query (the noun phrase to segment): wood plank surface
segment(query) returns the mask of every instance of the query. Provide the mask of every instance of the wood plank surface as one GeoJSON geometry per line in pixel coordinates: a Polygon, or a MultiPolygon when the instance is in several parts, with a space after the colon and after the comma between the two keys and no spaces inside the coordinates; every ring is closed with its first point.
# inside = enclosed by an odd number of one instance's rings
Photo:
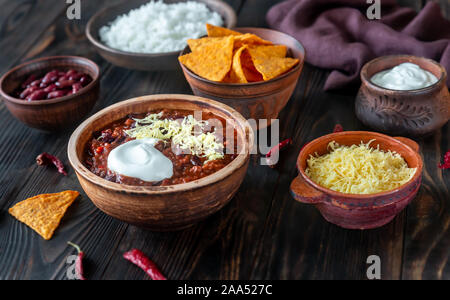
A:
{"type": "MultiPolygon", "coordinates": [[[[247,175],[240,189],[230,204],[216,214],[186,230],[169,233],[151,232],[116,220],[104,214],[95,207],[82,190],[72,169],[66,178],[50,169],[36,166],[35,157],[44,150],[60,157],[68,164],[66,148],[73,127],[61,133],[47,134],[26,127],[12,117],[1,102],[0,107],[0,161],[0,279],[67,279],[67,256],[75,252],[65,244],[70,240],[79,244],[88,255],[86,271],[90,279],[149,279],[145,274],[122,258],[122,253],[132,248],[139,248],[151,257],[169,279],[366,279],[366,257],[375,254],[382,259],[382,279],[450,279],[450,231],[450,172],[439,170],[437,166],[445,151],[450,148],[450,128],[448,124],[432,136],[419,140],[425,164],[423,185],[417,197],[408,208],[389,224],[376,230],[360,231],[345,230],[326,222],[314,207],[293,201],[289,193],[289,186],[296,173],[295,162],[299,151],[306,142],[332,131],[335,124],[340,123],[347,130],[367,129],[357,119],[354,113],[354,93],[341,94],[324,92],[322,87],[329,72],[307,64],[292,98],[280,116],[280,138],[294,138],[294,145],[282,153],[281,161],[274,169],[260,165],[258,154],[252,157],[247,175]],[[10,216],[6,210],[17,202],[36,194],[60,191],[72,188],[81,192],[81,196],[68,211],[54,237],[46,242],[32,230],[10,216]]],[[[84,56],[94,60],[102,68],[101,95],[92,113],[116,102],[140,95],[162,93],[192,93],[181,71],[153,72],[133,71],[113,66],[99,56],[84,36],[84,28],[89,18],[102,7],[123,0],[82,1],[82,19],[78,21],[66,20],[64,1],[10,1],[0,0],[0,48],[0,73],[4,72],[14,65],[32,58],[68,54],[84,56]]],[[[279,0],[226,0],[238,12],[238,26],[267,26],[264,13],[279,0]]],[[[419,9],[424,4],[420,1],[402,1],[402,4],[419,9]]],[[[449,0],[439,0],[444,12],[449,18],[449,0]]]]}

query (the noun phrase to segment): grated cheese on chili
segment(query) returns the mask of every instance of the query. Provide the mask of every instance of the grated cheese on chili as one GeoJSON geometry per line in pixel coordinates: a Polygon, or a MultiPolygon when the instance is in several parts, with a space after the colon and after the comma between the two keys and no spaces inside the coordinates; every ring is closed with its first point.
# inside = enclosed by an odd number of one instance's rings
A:
{"type": "Polygon", "coordinates": [[[161,119],[162,113],[157,114],[152,114],[142,119],[135,119],[136,123],[136,128],[124,131],[129,136],[137,139],[154,138],[163,140],[172,139],[172,142],[177,145],[183,150],[189,150],[191,154],[207,158],[206,162],[218,159],[222,159],[224,156],[223,151],[224,147],[223,143],[218,142],[216,137],[215,132],[204,132],[202,131],[208,123],[207,121],[201,121],[196,119],[191,115],[187,116],[181,121],[165,119],[161,119]]]}

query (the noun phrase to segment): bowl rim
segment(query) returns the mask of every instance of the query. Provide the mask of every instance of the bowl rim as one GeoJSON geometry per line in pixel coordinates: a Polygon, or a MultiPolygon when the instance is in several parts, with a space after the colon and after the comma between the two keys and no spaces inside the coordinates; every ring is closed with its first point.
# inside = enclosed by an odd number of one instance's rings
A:
{"type": "MultiPolygon", "coordinates": [[[[213,81],[202,77],[194,73],[190,69],[180,62],[179,63],[182,69],[190,76],[200,81],[210,84],[218,86],[241,87],[257,86],[269,83],[280,81],[296,72],[303,67],[304,63],[306,59],[306,51],[303,45],[297,39],[290,35],[276,30],[267,28],[259,27],[234,27],[233,30],[243,33],[250,33],[246,30],[252,30],[256,29],[274,33],[285,36],[295,41],[297,45],[298,49],[304,55],[300,59],[299,63],[287,72],[282,74],[281,75],[266,81],[262,81],[245,83],[230,83],[213,81]]],[[[187,51],[189,47],[188,45],[180,52],[180,56],[187,51]]]]}
{"type": "Polygon", "coordinates": [[[364,64],[363,68],[361,70],[360,75],[361,81],[371,88],[381,92],[386,91],[392,92],[398,94],[418,94],[432,90],[439,86],[446,81],[447,75],[446,69],[438,62],[432,59],[424,57],[406,54],[398,54],[394,55],[387,55],[378,57],[371,60],[364,64]],[[371,78],[368,77],[368,68],[372,65],[383,60],[392,60],[394,59],[403,59],[407,62],[413,63],[411,59],[418,60],[427,61],[435,65],[441,70],[441,74],[437,81],[431,85],[423,88],[408,90],[399,90],[387,88],[383,87],[372,82],[371,78]]]}
{"type": "MultiPolygon", "coordinates": [[[[403,189],[413,184],[421,178],[423,169],[423,161],[419,153],[403,142],[393,137],[376,132],[366,131],[342,131],[344,132],[331,133],[317,138],[306,144],[300,152],[297,158],[297,168],[303,179],[311,186],[315,189],[327,195],[331,195],[333,197],[346,198],[349,200],[370,200],[375,198],[391,196],[403,189]],[[326,140],[332,137],[349,135],[372,136],[376,138],[387,140],[400,144],[402,147],[407,148],[413,152],[418,161],[417,169],[413,177],[407,182],[393,190],[370,194],[354,194],[338,192],[321,186],[313,181],[300,166],[301,166],[301,158],[305,152],[306,152],[314,145],[325,143],[326,140]]],[[[308,156],[303,159],[306,160],[308,156]]]]}
{"type": "Polygon", "coordinates": [[[5,73],[0,79],[0,95],[3,99],[16,104],[23,105],[31,106],[40,105],[47,105],[54,104],[71,100],[85,94],[91,90],[99,82],[100,74],[100,69],[98,65],[93,61],[89,59],[84,57],[78,56],[62,55],[64,56],[51,56],[34,59],[23,63],[14,67],[5,73]],[[24,99],[15,98],[4,91],[2,87],[5,80],[15,72],[25,67],[36,63],[48,61],[52,61],[53,60],[70,60],[74,61],[77,66],[78,64],[81,68],[85,66],[76,63],[76,60],[80,60],[84,61],[88,64],[94,68],[95,75],[91,82],[87,86],[83,87],[80,91],[74,94],[61,97],[53,99],[43,100],[28,101],[24,99]]]}
{"type": "MultiPolygon", "coordinates": [[[[103,50],[104,51],[118,55],[133,57],[150,58],[156,58],[166,56],[175,56],[179,54],[181,50],[167,52],[151,53],[147,53],[133,52],[125,51],[110,47],[100,41],[92,31],[92,25],[101,14],[116,7],[122,6],[124,2],[111,5],[104,8],[92,16],[89,20],[86,26],[85,33],[89,41],[95,46],[103,50]]],[[[237,17],[236,13],[232,7],[228,3],[218,0],[195,0],[193,1],[205,3],[213,2],[224,7],[224,9],[230,13],[231,19],[229,23],[224,25],[228,28],[232,28],[236,26],[237,21],[237,17]]],[[[220,14],[225,24],[225,19],[219,12],[207,7],[211,10],[220,14]]]]}
{"type": "Polygon", "coordinates": [[[90,183],[115,192],[143,195],[168,194],[194,190],[208,185],[216,183],[230,176],[248,161],[254,141],[254,133],[248,121],[238,112],[232,108],[219,102],[205,98],[196,96],[181,94],[156,94],[137,97],[118,102],[101,110],[87,119],[77,127],[70,137],[67,148],[68,158],[77,175],[90,182],[90,183]],[[80,160],[76,152],[76,147],[80,136],[85,129],[93,122],[108,114],[111,111],[131,104],[165,100],[163,99],[191,102],[198,102],[204,105],[225,111],[231,115],[236,123],[243,125],[242,132],[243,138],[245,142],[241,153],[229,164],[220,170],[205,177],[187,183],[165,186],[137,186],[121,184],[109,181],[91,172],[80,160]]]}

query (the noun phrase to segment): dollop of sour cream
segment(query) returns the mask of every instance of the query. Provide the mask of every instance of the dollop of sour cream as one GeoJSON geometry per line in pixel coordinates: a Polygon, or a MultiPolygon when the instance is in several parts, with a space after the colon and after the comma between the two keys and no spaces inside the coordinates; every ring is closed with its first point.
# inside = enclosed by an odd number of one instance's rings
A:
{"type": "Polygon", "coordinates": [[[385,70],[378,73],[372,76],[371,81],[375,84],[384,88],[395,90],[412,90],[424,88],[432,85],[438,81],[438,78],[430,72],[425,70],[421,68],[417,65],[412,63],[402,63],[391,69],[385,70]]]}
{"type": "Polygon", "coordinates": [[[112,171],[125,176],[132,177],[151,182],[154,181],[160,181],[173,176],[173,162],[165,156],[153,146],[160,140],[152,138],[148,138],[146,139],[139,139],[130,141],[117,147],[111,151],[108,157],[108,168],[112,171]]]}

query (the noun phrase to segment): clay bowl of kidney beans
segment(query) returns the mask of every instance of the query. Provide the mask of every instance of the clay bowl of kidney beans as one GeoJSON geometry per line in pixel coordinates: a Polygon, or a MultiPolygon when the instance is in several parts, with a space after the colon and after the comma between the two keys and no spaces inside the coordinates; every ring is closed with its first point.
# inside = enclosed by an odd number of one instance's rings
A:
{"type": "Polygon", "coordinates": [[[12,115],[27,126],[46,131],[57,131],[68,127],[78,122],[90,112],[99,96],[99,79],[100,73],[98,65],[87,58],[72,56],[57,56],[41,58],[24,63],[5,73],[0,80],[0,97],[12,115]]]}

